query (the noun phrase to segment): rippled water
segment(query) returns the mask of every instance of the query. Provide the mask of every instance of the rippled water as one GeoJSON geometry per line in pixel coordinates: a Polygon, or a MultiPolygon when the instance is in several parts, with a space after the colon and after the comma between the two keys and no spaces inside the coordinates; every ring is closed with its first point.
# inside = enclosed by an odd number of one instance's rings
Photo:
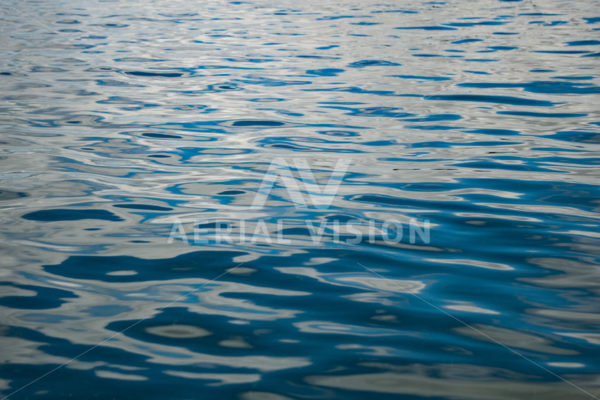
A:
{"type": "Polygon", "coordinates": [[[598,71],[600,1],[451,1],[447,2],[219,1],[7,1],[2,2],[0,77],[2,142],[0,198],[2,213],[0,391],[11,399],[167,399],[234,398],[247,399],[406,398],[463,399],[580,399],[600,397],[599,207],[598,172],[600,130],[598,71]],[[328,208],[310,203],[334,174],[338,187],[328,208]],[[402,240],[390,240],[381,227],[390,220],[404,228],[402,240]],[[279,178],[270,193],[258,190],[268,176],[279,178]],[[370,236],[347,235],[348,221],[370,236]],[[268,194],[262,207],[252,207],[259,194],[268,194]]]}

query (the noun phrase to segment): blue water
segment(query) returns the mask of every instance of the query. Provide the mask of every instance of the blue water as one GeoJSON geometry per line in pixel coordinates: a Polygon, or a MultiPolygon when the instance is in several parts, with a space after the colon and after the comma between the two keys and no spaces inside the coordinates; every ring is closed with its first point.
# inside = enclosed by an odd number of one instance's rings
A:
{"type": "Polygon", "coordinates": [[[406,2],[332,1],[4,1],[0,5],[1,244],[0,271],[0,395],[12,399],[516,399],[591,399],[600,397],[600,168],[600,70],[600,1],[506,0],[406,2]]]}

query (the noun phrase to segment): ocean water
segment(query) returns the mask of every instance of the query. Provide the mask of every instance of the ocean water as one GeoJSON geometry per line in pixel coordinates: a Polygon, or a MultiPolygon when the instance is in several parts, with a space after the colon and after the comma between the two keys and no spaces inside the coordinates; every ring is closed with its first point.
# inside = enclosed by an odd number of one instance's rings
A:
{"type": "Polygon", "coordinates": [[[600,2],[595,0],[352,1],[32,1],[3,0],[0,4],[1,247],[0,268],[0,392],[2,399],[592,399],[600,397],[600,205],[599,201],[600,119],[599,105],[600,2]]]}

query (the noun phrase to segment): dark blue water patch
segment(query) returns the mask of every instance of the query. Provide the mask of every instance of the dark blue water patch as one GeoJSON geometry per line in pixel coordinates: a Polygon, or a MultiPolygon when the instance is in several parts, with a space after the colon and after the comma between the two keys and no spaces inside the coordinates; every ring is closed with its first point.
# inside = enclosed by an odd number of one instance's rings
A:
{"type": "Polygon", "coordinates": [[[97,256],[81,255],[71,256],[59,264],[51,265],[44,265],[44,271],[60,276],[88,280],[100,280],[106,282],[121,282],[150,281],[155,280],[157,276],[168,276],[172,279],[205,277],[212,278],[223,272],[223,268],[227,266],[232,267],[240,263],[235,263],[233,259],[247,253],[237,251],[200,251],[185,254],[171,258],[163,259],[147,259],[130,256],[97,256]],[[134,265],[137,275],[114,275],[109,273],[125,270],[130,270],[134,265]]]}
{"type": "Polygon", "coordinates": [[[169,134],[153,133],[143,133],[142,136],[154,138],[165,139],[181,139],[182,137],[183,136],[169,134]]]}
{"type": "Polygon", "coordinates": [[[347,19],[366,18],[372,18],[372,16],[368,15],[336,15],[332,16],[327,16],[316,18],[316,20],[332,20],[347,19]]]}
{"type": "Polygon", "coordinates": [[[594,24],[600,22],[600,17],[584,17],[583,19],[589,24],[594,24]]]}
{"type": "Polygon", "coordinates": [[[219,193],[217,194],[220,195],[229,196],[233,196],[243,194],[247,192],[240,190],[227,190],[219,193]]]}
{"type": "Polygon", "coordinates": [[[175,77],[179,77],[183,76],[183,73],[177,72],[162,72],[140,71],[126,71],[125,73],[129,75],[139,76],[146,77],[168,77],[170,78],[175,77]]]}
{"type": "Polygon", "coordinates": [[[7,286],[13,287],[24,290],[29,290],[35,292],[36,294],[32,296],[8,296],[0,297],[0,305],[13,309],[34,309],[36,310],[58,308],[69,299],[77,298],[78,296],[69,291],[42,286],[26,285],[17,284],[9,282],[0,282],[0,287],[7,286]]]}
{"type": "Polygon", "coordinates": [[[538,106],[549,107],[560,104],[549,101],[507,96],[495,96],[491,95],[487,96],[481,95],[465,95],[440,95],[424,96],[424,99],[429,100],[455,101],[476,102],[504,104],[527,106],[538,106]]]}
{"type": "Polygon", "coordinates": [[[495,51],[509,51],[518,49],[518,47],[514,46],[488,46],[488,49],[495,51]]]}
{"type": "Polygon", "coordinates": [[[551,13],[537,12],[530,12],[528,13],[520,13],[517,15],[522,16],[559,16],[564,14],[551,13]]]}
{"type": "Polygon", "coordinates": [[[600,41],[598,40],[580,40],[576,41],[574,41],[564,42],[569,46],[595,46],[600,45],[600,41]]]}
{"type": "Polygon", "coordinates": [[[457,84],[458,87],[481,88],[487,89],[492,88],[520,88],[528,92],[550,94],[595,94],[600,93],[600,87],[589,83],[584,83],[557,81],[535,81],[524,83],[481,82],[471,83],[469,82],[457,84]]]}
{"type": "Polygon", "coordinates": [[[362,61],[358,61],[348,64],[348,67],[353,68],[361,68],[373,66],[397,66],[402,65],[397,63],[384,60],[360,60],[362,61]]]}
{"type": "Polygon", "coordinates": [[[154,211],[169,211],[173,210],[172,208],[147,204],[114,204],[113,207],[127,209],[141,210],[154,211]]]}
{"type": "Polygon", "coordinates": [[[394,78],[408,79],[412,79],[428,81],[447,81],[452,80],[452,78],[445,76],[432,76],[412,75],[387,75],[394,78]]]}
{"type": "Polygon", "coordinates": [[[464,56],[452,55],[443,55],[439,54],[421,53],[414,53],[410,55],[414,57],[426,57],[433,58],[437,57],[456,58],[461,58],[464,56]]]}
{"type": "Polygon", "coordinates": [[[530,52],[534,53],[551,54],[561,54],[570,55],[585,54],[590,53],[590,51],[580,50],[533,50],[530,52]]]}
{"type": "Polygon", "coordinates": [[[341,46],[338,45],[329,45],[327,46],[323,46],[317,47],[314,49],[321,50],[328,50],[333,48],[337,48],[341,46]]]}
{"type": "Polygon", "coordinates": [[[464,132],[469,133],[473,133],[491,135],[518,135],[521,133],[517,130],[499,129],[487,128],[483,128],[481,129],[467,130],[464,132]]]}
{"type": "Polygon", "coordinates": [[[52,209],[50,210],[41,210],[28,213],[22,216],[23,219],[46,222],[67,221],[90,219],[113,221],[123,221],[123,219],[107,210],[99,209],[52,209]]]}
{"type": "Polygon", "coordinates": [[[600,57],[600,52],[595,52],[597,53],[592,53],[581,56],[583,57],[600,57]]]}
{"type": "Polygon", "coordinates": [[[307,238],[310,238],[313,233],[310,229],[302,227],[293,227],[291,228],[285,228],[278,231],[277,233],[281,235],[289,237],[290,236],[303,236],[307,238]]]}
{"type": "Polygon", "coordinates": [[[324,76],[336,76],[340,73],[345,71],[343,69],[333,68],[325,68],[321,69],[307,70],[306,73],[311,75],[324,76]]]}
{"type": "Polygon", "coordinates": [[[474,22],[459,22],[447,23],[443,25],[445,26],[458,27],[463,27],[484,26],[489,26],[504,25],[508,23],[507,21],[478,21],[474,22]]]}
{"type": "Polygon", "coordinates": [[[358,22],[350,23],[350,25],[367,26],[379,25],[382,23],[376,22],[370,22],[360,21],[362,22],[358,22]]]}
{"type": "Polygon", "coordinates": [[[503,32],[499,31],[501,32],[494,32],[491,34],[498,35],[508,35],[506,36],[513,35],[519,35],[519,33],[517,32],[503,32]]]}
{"type": "Polygon", "coordinates": [[[233,122],[232,126],[263,126],[268,127],[277,126],[281,126],[285,125],[285,123],[280,121],[264,120],[239,120],[233,122]]]}
{"type": "Polygon", "coordinates": [[[547,113],[537,112],[515,111],[498,111],[497,114],[508,115],[521,116],[541,118],[571,118],[584,117],[588,115],[587,113],[547,113]]]}
{"type": "Polygon", "coordinates": [[[485,62],[483,63],[490,62],[496,62],[500,61],[499,59],[483,58],[467,58],[469,59],[464,59],[464,61],[469,62],[485,62]]]}
{"type": "Polygon", "coordinates": [[[463,44],[479,42],[483,41],[482,39],[470,38],[466,38],[468,39],[463,39],[451,42],[453,44],[463,44]]]}
{"type": "Polygon", "coordinates": [[[388,146],[397,145],[398,143],[397,141],[392,139],[393,140],[381,140],[364,142],[360,143],[363,145],[372,146],[388,146]]]}
{"type": "Polygon", "coordinates": [[[251,102],[261,103],[280,102],[286,101],[286,99],[285,98],[277,97],[261,97],[257,98],[252,98],[247,100],[251,102]]]}
{"type": "Polygon", "coordinates": [[[350,105],[363,105],[368,103],[356,101],[320,101],[322,102],[318,102],[318,104],[335,105],[343,105],[341,106],[350,105]]]}
{"type": "Polygon", "coordinates": [[[565,80],[573,80],[577,81],[582,80],[592,80],[596,78],[592,76],[555,76],[551,78],[565,80]]]}
{"type": "Polygon", "coordinates": [[[419,192],[423,191],[428,192],[442,192],[448,190],[448,183],[442,183],[430,182],[422,181],[424,182],[410,183],[404,183],[397,187],[400,189],[407,191],[414,191],[419,192]]]}
{"type": "Polygon", "coordinates": [[[442,31],[457,30],[457,28],[445,26],[414,26],[410,27],[396,27],[393,29],[404,30],[416,30],[435,31],[442,31]]]}
{"type": "Polygon", "coordinates": [[[310,59],[331,60],[336,60],[340,59],[340,57],[334,56],[328,56],[309,54],[304,54],[300,55],[298,55],[294,56],[297,58],[310,59]]]}
{"type": "Polygon", "coordinates": [[[407,122],[426,122],[447,121],[454,121],[462,119],[462,116],[457,114],[431,114],[424,117],[403,119],[407,122]]]}
{"type": "Polygon", "coordinates": [[[195,229],[209,229],[213,230],[224,229],[228,229],[233,226],[233,224],[227,221],[220,221],[216,222],[209,222],[197,224],[195,225],[195,229]]]}
{"type": "Polygon", "coordinates": [[[462,72],[468,73],[480,75],[490,75],[491,73],[484,71],[477,71],[469,70],[465,70],[462,72]]]}

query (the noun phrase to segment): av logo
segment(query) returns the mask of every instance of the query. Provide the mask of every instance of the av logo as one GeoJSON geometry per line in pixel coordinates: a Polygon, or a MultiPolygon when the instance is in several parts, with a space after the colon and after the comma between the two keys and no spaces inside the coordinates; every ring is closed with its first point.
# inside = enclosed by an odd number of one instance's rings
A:
{"type": "Polygon", "coordinates": [[[259,209],[263,208],[274,187],[278,180],[280,179],[290,198],[294,203],[296,208],[305,209],[309,208],[309,204],[316,208],[323,209],[329,208],[338,192],[339,186],[352,160],[344,159],[338,159],[327,183],[323,187],[318,184],[312,171],[308,164],[307,160],[303,158],[294,158],[293,162],[295,169],[299,176],[294,176],[292,169],[288,163],[284,158],[279,157],[273,160],[265,174],[251,207],[253,209],[259,209]]]}

